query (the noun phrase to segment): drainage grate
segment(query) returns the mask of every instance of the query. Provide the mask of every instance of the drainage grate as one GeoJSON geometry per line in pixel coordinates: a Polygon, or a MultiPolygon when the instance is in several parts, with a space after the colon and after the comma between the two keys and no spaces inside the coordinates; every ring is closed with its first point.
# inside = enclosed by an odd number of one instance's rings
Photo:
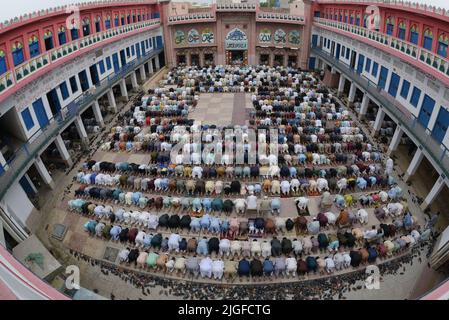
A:
{"type": "Polygon", "coordinates": [[[105,252],[103,258],[105,260],[115,263],[116,260],[119,252],[118,248],[106,247],[105,252]]]}
{"type": "Polygon", "coordinates": [[[53,228],[53,230],[52,237],[62,242],[67,232],[67,228],[65,225],[59,224],[55,224],[53,228]]]}

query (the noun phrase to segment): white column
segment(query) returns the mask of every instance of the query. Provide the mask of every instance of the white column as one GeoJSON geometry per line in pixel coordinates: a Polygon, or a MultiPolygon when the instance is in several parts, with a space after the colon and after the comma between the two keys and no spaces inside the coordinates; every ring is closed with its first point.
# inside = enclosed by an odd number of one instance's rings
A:
{"type": "Polygon", "coordinates": [[[24,177],[27,181],[34,192],[35,193],[36,193],[37,195],[38,191],[36,187],[27,173],[25,173],[24,177]]]}
{"type": "Polygon", "coordinates": [[[396,151],[398,147],[403,135],[403,130],[399,127],[401,126],[397,126],[388,149],[388,153],[391,153],[392,151],[396,151]]]}
{"type": "Polygon", "coordinates": [[[443,178],[439,177],[439,178],[425,199],[421,206],[421,209],[424,210],[432,203],[441,191],[445,183],[443,178]]]}
{"type": "Polygon", "coordinates": [[[104,127],[104,122],[103,117],[101,113],[101,110],[99,104],[97,100],[95,100],[92,106],[93,110],[94,116],[99,127],[104,127]]]}
{"type": "Polygon", "coordinates": [[[150,59],[148,63],[148,66],[150,75],[151,77],[154,73],[153,65],[152,63],[152,59],[150,59]]]}
{"type": "Polygon", "coordinates": [[[137,80],[136,72],[135,71],[131,73],[131,81],[133,89],[137,89],[139,86],[137,80]]]}
{"type": "Polygon", "coordinates": [[[348,100],[351,103],[353,103],[355,99],[356,91],[357,88],[355,82],[352,82],[351,85],[349,93],[348,100]]]}
{"type": "Polygon", "coordinates": [[[57,148],[62,158],[67,164],[69,166],[71,166],[73,163],[70,155],[62,138],[61,135],[57,135],[55,141],[54,141],[57,148]]]}
{"type": "Polygon", "coordinates": [[[88,138],[87,133],[85,129],[84,125],[80,116],[77,116],[75,120],[75,124],[79,135],[81,139],[84,144],[88,144],[88,138]]]}
{"type": "Polygon", "coordinates": [[[375,134],[379,131],[380,131],[385,115],[385,112],[381,109],[383,108],[379,108],[378,111],[375,121],[374,126],[374,134],[375,134]]]}
{"type": "Polygon", "coordinates": [[[403,178],[404,181],[407,182],[410,176],[414,175],[416,172],[421,163],[424,156],[424,155],[423,151],[419,148],[418,148],[415,153],[413,158],[403,178]]]}
{"type": "Polygon", "coordinates": [[[340,74],[340,76],[338,88],[338,94],[340,94],[344,91],[344,87],[346,80],[343,74],[340,74]]]}
{"type": "Polygon", "coordinates": [[[122,98],[123,96],[126,100],[127,101],[129,100],[128,95],[127,89],[126,86],[126,80],[124,79],[123,78],[120,82],[120,87],[122,98]]]}
{"type": "Polygon", "coordinates": [[[110,108],[112,109],[115,114],[118,110],[117,111],[117,106],[113,91],[111,88],[107,93],[107,96],[110,108]]]}
{"type": "Polygon", "coordinates": [[[157,55],[155,56],[155,60],[156,70],[158,71],[160,70],[160,66],[159,55],[157,55]]]}
{"type": "Polygon", "coordinates": [[[360,108],[359,118],[363,118],[365,117],[367,112],[370,99],[369,98],[367,93],[365,93],[362,100],[360,108]]]}
{"type": "Polygon", "coordinates": [[[145,68],[144,65],[141,65],[139,71],[140,69],[140,74],[141,80],[144,82],[145,81],[147,77],[146,76],[145,68]]]}
{"type": "Polygon", "coordinates": [[[36,168],[44,182],[52,189],[54,189],[55,186],[52,178],[45,165],[42,161],[41,157],[39,156],[37,156],[35,161],[34,163],[36,168]]]}

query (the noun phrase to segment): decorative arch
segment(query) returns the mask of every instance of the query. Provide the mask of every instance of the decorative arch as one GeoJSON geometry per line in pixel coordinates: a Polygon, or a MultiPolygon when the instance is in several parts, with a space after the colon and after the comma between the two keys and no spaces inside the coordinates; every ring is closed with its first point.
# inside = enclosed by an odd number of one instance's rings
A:
{"type": "Polygon", "coordinates": [[[105,16],[105,25],[106,29],[110,29],[111,27],[111,17],[112,16],[109,15],[105,16]]]}
{"type": "Polygon", "coordinates": [[[52,35],[53,35],[51,30],[46,30],[46,32],[44,34],[44,39],[47,39],[52,37],[52,35]]]}
{"type": "Polygon", "coordinates": [[[36,35],[32,35],[31,37],[30,35],[29,41],[28,39],[29,44],[36,43],[39,41],[37,36],[36,35]]]}
{"type": "Polygon", "coordinates": [[[260,30],[259,37],[259,42],[262,43],[270,43],[272,40],[272,32],[271,30],[267,28],[264,28],[260,30]]]}
{"type": "Polygon", "coordinates": [[[394,18],[390,16],[386,20],[386,33],[389,35],[393,35],[394,27],[394,18]]]}
{"type": "Polygon", "coordinates": [[[0,75],[2,75],[7,72],[8,67],[7,69],[6,55],[4,51],[0,49],[0,75]]]}
{"type": "Polygon", "coordinates": [[[23,48],[23,44],[19,41],[15,41],[12,46],[12,53],[14,66],[17,66],[23,63],[24,59],[23,48]]]}
{"type": "Polygon", "coordinates": [[[277,29],[274,34],[274,42],[278,44],[285,44],[287,41],[287,36],[286,32],[282,29],[277,29]]]}
{"type": "MultiPolygon", "coordinates": [[[[39,55],[40,55],[39,40],[37,36],[32,34],[28,40],[28,44],[30,56],[30,58],[33,58],[39,55]]],[[[44,35],[44,39],[46,39],[45,37],[45,33],[44,35]]]]}
{"type": "Polygon", "coordinates": [[[419,36],[419,30],[416,24],[412,24],[410,28],[410,42],[417,45],[418,44],[419,36]]]}
{"type": "Polygon", "coordinates": [[[204,29],[203,30],[201,36],[201,41],[202,43],[213,44],[214,42],[214,34],[212,29],[208,28],[204,29]]]}
{"type": "Polygon", "coordinates": [[[191,29],[188,33],[187,38],[187,42],[190,44],[199,44],[201,42],[201,38],[199,32],[195,29],[191,29]]]}
{"type": "Polygon", "coordinates": [[[424,32],[423,47],[426,49],[431,51],[432,49],[433,37],[433,33],[431,29],[430,28],[426,28],[424,32]]]}
{"type": "Polygon", "coordinates": [[[247,35],[243,31],[238,28],[233,28],[227,35],[225,39],[225,46],[226,50],[247,50],[248,48],[248,40],[247,35]]]}
{"type": "Polygon", "coordinates": [[[401,21],[398,25],[398,38],[399,38],[403,40],[405,40],[406,32],[406,25],[404,21],[401,21]]]}
{"type": "Polygon", "coordinates": [[[177,30],[174,35],[174,41],[176,45],[179,45],[184,44],[186,39],[185,32],[181,30],[177,30]]]}
{"type": "Polygon", "coordinates": [[[447,57],[447,54],[449,42],[449,38],[446,33],[441,33],[438,38],[438,45],[437,52],[440,56],[445,57],[447,57]]]}
{"type": "Polygon", "coordinates": [[[288,37],[289,43],[295,45],[299,45],[300,43],[300,32],[297,30],[293,30],[289,32],[289,36],[288,37]]]}

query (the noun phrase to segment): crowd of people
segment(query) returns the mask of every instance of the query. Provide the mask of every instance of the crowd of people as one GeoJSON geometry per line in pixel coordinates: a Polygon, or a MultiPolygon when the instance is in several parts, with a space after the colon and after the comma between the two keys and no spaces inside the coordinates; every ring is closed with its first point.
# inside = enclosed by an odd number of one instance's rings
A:
{"type": "Polygon", "coordinates": [[[69,201],[69,210],[83,214],[87,218],[84,228],[92,237],[122,243],[123,248],[118,255],[119,262],[152,272],[176,273],[180,277],[193,276],[218,280],[247,276],[254,280],[288,276],[296,277],[315,273],[323,275],[374,263],[404,252],[429,239],[431,230],[421,228],[409,210],[392,173],[393,164],[390,158],[384,166],[381,155],[345,110],[312,73],[287,68],[217,66],[206,68],[188,67],[172,69],[159,88],[149,91],[121,118],[118,126],[114,127],[100,149],[107,152],[147,153],[151,155],[151,163],[107,162],[87,161],[74,179],[78,185],[74,199],[69,201]],[[210,124],[197,124],[188,118],[189,112],[197,106],[200,93],[245,92],[250,95],[254,107],[247,125],[220,127],[210,124]],[[293,197],[298,211],[281,215],[281,198],[293,197]],[[307,216],[310,197],[320,197],[319,215],[307,216]],[[244,164],[235,165],[233,157],[225,153],[229,149],[243,152],[244,164]],[[178,144],[182,144],[181,153],[172,158],[171,152],[178,144]],[[369,215],[374,215],[380,223],[369,223],[369,215]],[[207,144],[216,146],[203,157],[207,144]],[[256,218],[244,217],[250,212],[255,212],[256,218]],[[250,139],[253,129],[256,134],[256,142],[250,139]],[[266,133],[270,129],[275,131],[275,136],[266,133]],[[222,129],[234,129],[230,135],[222,129]],[[256,163],[249,163],[254,154],[256,163]],[[228,217],[220,217],[223,211],[228,217]]]}

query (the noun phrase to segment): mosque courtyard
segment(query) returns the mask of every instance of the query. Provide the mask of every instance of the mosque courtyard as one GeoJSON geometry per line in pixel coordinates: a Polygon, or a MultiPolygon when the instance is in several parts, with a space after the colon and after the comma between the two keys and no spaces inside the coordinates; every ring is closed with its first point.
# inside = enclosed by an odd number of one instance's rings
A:
{"type": "MultiPolygon", "coordinates": [[[[87,162],[130,163],[148,165],[157,163],[151,153],[141,150],[122,148],[105,150],[104,146],[118,126],[125,127],[130,124],[137,101],[148,96],[150,100],[153,93],[134,92],[120,113],[107,123],[104,133],[92,140],[90,151],[64,175],[56,180],[57,186],[41,210],[41,224],[36,226],[36,233],[60,262],[79,265],[81,272],[81,285],[107,298],[116,299],[166,299],[217,298],[257,298],[302,299],[410,299],[425,286],[429,286],[440,277],[427,266],[428,243],[423,241],[376,259],[374,263],[346,267],[339,270],[299,273],[288,275],[282,272],[278,275],[240,277],[236,274],[230,277],[224,275],[219,280],[212,277],[192,276],[187,272],[149,266],[121,261],[120,253],[125,249],[136,249],[135,241],[115,241],[104,237],[101,232],[92,234],[86,226],[92,221],[147,231],[169,238],[175,231],[182,238],[199,240],[204,237],[223,239],[229,235],[205,230],[198,231],[182,229],[171,230],[167,227],[158,226],[156,230],[149,231],[138,223],[126,221],[109,222],[108,218],[79,213],[69,207],[69,201],[79,198],[76,194],[84,184],[77,180],[77,174],[91,172],[82,164],[87,162]],[[378,265],[381,269],[380,289],[370,290],[365,287],[365,270],[368,264],[378,265]],[[67,229],[62,242],[52,237],[54,225],[62,225],[67,229]],[[423,284],[421,277],[425,273],[429,274],[428,282],[423,284]],[[266,288],[274,291],[268,297],[266,288]]],[[[197,106],[189,106],[186,125],[245,126],[254,128],[258,115],[254,118],[251,92],[198,92],[197,106]]],[[[322,193],[292,192],[284,195],[264,191],[257,195],[258,206],[265,197],[280,199],[279,215],[269,213],[263,218],[272,219],[281,218],[294,220],[300,215],[294,199],[305,195],[308,199],[308,223],[322,211],[322,193]]],[[[366,222],[353,221],[349,230],[357,228],[363,231],[382,224],[393,224],[395,217],[378,218],[375,213],[378,204],[361,205],[357,200],[362,196],[389,189],[375,186],[367,190],[349,189],[344,193],[353,197],[354,203],[345,206],[344,210],[357,211],[363,209],[368,213],[366,222]]],[[[164,215],[196,216],[193,211],[172,204],[158,208],[149,206],[144,209],[137,203],[129,203],[107,200],[93,199],[87,196],[81,198],[92,203],[133,211],[147,211],[160,217],[164,215]]],[[[414,188],[402,182],[399,176],[401,172],[396,163],[391,175],[402,190],[401,199],[414,219],[414,227],[422,232],[428,219],[413,200],[414,188]]],[[[144,250],[168,256],[166,261],[208,256],[211,260],[222,259],[225,263],[231,261],[237,262],[245,256],[244,252],[231,256],[209,252],[205,255],[183,251],[179,252],[149,247],[144,250]]],[[[265,233],[261,236],[251,236],[246,229],[240,241],[270,241],[275,237],[280,240],[286,238],[292,241],[308,236],[307,230],[298,234],[296,228],[282,228],[273,234],[265,233]]],[[[382,146],[370,134],[369,123],[360,122],[353,112],[338,99],[335,103],[343,105],[343,109],[348,111],[348,119],[353,127],[358,127],[374,150],[382,150],[382,146]]],[[[206,198],[205,194],[186,195],[185,191],[152,189],[141,192],[148,198],[166,197],[177,198],[206,198]]],[[[282,256],[300,259],[310,256],[325,259],[337,252],[321,248],[308,253],[294,254],[292,249],[289,253],[282,252],[282,256]]],[[[229,221],[233,218],[246,221],[260,216],[233,212],[210,212],[211,217],[229,221]]],[[[250,185],[264,182],[264,177],[238,177],[242,184],[250,185]]],[[[334,225],[320,226],[320,233],[327,235],[336,234],[340,228],[334,225]]],[[[209,197],[222,197],[234,200],[249,197],[246,193],[224,195],[215,193],[209,197]]],[[[181,116],[162,115],[153,110],[149,117],[165,118],[168,124],[181,116]]],[[[152,88],[177,88],[172,84],[162,80],[152,88]]],[[[326,210],[338,215],[341,209],[333,202],[326,210]]],[[[132,125],[146,133],[150,125],[132,125]]],[[[321,169],[337,168],[338,164],[321,165],[321,169]]],[[[125,192],[139,192],[136,188],[124,186],[125,192]]],[[[379,162],[384,164],[388,157],[383,151],[379,162]]],[[[169,174],[167,178],[188,181],[190,177],[175,178],[169,174]]],[[[247,258],[265,259],[252,252],[247,258]]],[[[330,197],[335,198],[338,194],[338,190],[330,190],[330,197]]],[[[364,241],[360,240],[355,247],[364,248],[364,241]]],[[[270,127],[279,127],[274,119],[270,127]]],[[[216,181],[215,176],[203,179],[216,181]]],[[[236,179],[224,177],[224,182],[236,179]]],[[[349,252],[350,248],[342,248],[341,251],[349,252]]],[[[308,162],[304,167],[313,168],[308,162]]],[[[159,170],[155,177],[161,177],[159,170]]],[[[398,233],[407,235],[409,231],[398,233]]],[[[144,248],[136,248],[142,253],[144,248]]],[[[204,216],[204,210],[198,217],[204,216]]],[[[186,89],[180,84],[178,88],[186,89]]]]}

